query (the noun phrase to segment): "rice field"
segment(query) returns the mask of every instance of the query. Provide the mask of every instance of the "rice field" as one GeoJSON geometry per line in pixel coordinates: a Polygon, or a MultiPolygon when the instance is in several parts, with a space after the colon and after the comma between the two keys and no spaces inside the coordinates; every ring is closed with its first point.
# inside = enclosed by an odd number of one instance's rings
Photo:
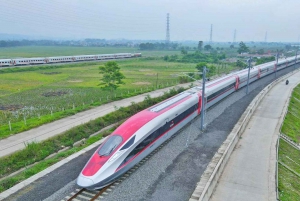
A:
{"type": "Polygon", "coordinates": [[[117,98],[118,99],[127,97],[164,87],[175,85],[178,83],[178,78],[174,74],[190,71],[195,71],[195,65],[191,64],[167,63],[161,60],[130,59],[132,60],[118,61],[121,71],[126,77],[124,80],[125,84],[119,87],[113,94],[100,88],[99,84],[100,80],[99,67],[103,63],[80,63],[63,65],[61,68],[57,67],[53,68],[33,67],[32,71],[0,73],[0,130],[2,126],[6,127],[10,124],[22,122],[26,125],[29,119],[34,118],[39,118],[45,115],[51,115],[57,112],[68,110],[75,110],[78,108],[87,108],[102,104],[117,98]]]}

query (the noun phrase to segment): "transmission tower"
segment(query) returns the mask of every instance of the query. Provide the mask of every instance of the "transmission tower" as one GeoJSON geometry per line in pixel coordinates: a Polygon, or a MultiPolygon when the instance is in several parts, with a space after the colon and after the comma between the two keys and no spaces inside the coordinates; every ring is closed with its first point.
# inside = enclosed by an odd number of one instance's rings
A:
{"type": "Polygon", "coordinates": [[[236,28],[234,31],[233,43],[236,43],[236,28]]]}
{"type": "Polygon", "coordinates": [[[212,39],[213,29],[213,25],[211,24],[210,37],[210,41],[208,42],[212,43],[212,39]]]}
{"type": "Polygon", "coordinates": [[[266,44],[267,40],[267,30],[265,34],[265,39],[264,41],[266,44]]]}
{"type": "Polygon", "coordinates": [[[167,22],[166,37],[166,43],[169,44],[170,42],[170,33],[169,24],[170,26],[169,17],[169,13],[167,13],[167,22]]]}

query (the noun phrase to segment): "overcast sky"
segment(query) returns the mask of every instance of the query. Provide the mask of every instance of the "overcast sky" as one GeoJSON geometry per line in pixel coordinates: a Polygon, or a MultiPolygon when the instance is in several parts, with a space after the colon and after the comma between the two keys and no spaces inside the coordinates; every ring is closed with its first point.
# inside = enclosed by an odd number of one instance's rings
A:
{"type": "Polygon", "coordinates": [[[135,39],[164,40],[166,37],[166,15],[170,12],[170,35],[171,41],[180,40],[209,40],[210,30],[210,25],[213,24],[213,41],[233,41],[233,35],[235,28],[237,31],[236,41],[264,41],[266,30],[268,33],[268,42],[275,41],[282,42],[293,41],[297,42],[300,35],[300,0],[0,0],[0,33],[17,34],[52,37],[53,38],[94,38],[117,39],[121,38],[130,39],[135,39]]]}

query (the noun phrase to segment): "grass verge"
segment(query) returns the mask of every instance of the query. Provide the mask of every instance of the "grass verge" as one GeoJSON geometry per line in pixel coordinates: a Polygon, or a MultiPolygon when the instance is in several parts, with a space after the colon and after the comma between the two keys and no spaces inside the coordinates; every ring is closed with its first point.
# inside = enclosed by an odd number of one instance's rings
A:
{"type": "MultiPolygon", "coordinates": [[[[279,144],[278,161],[279,159],[278,168],[278,185],[279,197],[281,201],[298,201],[300,197],[300,151],[292,146],[284,140],[280,139],[279,144]]],[[[296,143],[300,143],[300,85],[294,88],[290,101],[288,108],[288,111],[285,117],[282,127],[281,132],[287,136],[296,143]]]]}

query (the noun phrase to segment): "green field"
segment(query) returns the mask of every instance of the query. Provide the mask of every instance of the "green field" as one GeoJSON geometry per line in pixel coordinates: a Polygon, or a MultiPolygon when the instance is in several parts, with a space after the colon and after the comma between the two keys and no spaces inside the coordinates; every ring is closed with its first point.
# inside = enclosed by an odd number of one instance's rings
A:
{"type": "MultiPolygon", "coordinates": [[[[48,115],[67,110],[74,110],[80,107],[88,109],[89,107],[103,104],[116,98],[124,98],[148,91],[175,85],[178,83],[178,78],[173,75],[182,72],[195,71],[195,64],[191,64],[167,63],[162,60],[147,60],[140,58],[121,61],[118,62],[122,72],[126,77],[125,84],[119,88],[112,95],[110,92],[102,90],[98,85],[100,81],[100,76],[98,67],[104,63],[84,63],[68,64],[60,66],[35,67],[17,68],[12,70],[29,70],[22,72],[7,72],[13,69],[7,69],[3,70],[4,74],[0,72],[0,131],[3,126],[7,131],[9,123],[22,123],[18,126],[22,130],[26,130],[31,118],[35,118],[39,119],[41,116],[48,115]]],[[[12,125],[12,133],[15,133],[16,126],[12,125]]],[[[1,136],[5,131],[1,131],[1,136]]]]}
{"type": "MultiPolygon", "coordinates": [[[[280,140],[279,153],[278,175],[279,181],[279,197],[281,201],[298,201],[300,197],[300,151],[295,148],[283,140],[280,140]]],[[[291,139],[298,144],[300,143],[300,123],[299,125],[300,119],[300,84],[294,90],[288,107],[288,111],[285,117],[281,131],[281,133],[285,134],[291,139]]]]}
{"type": "MultiPolygon", "coordinates": [[[[0,69],[0,138],[23,131],[54,120],[109,102],[162,88],[176,85],[179,83],[187,82],[188,78],[183,79],[177,76],[183,72],[196,72],[196,63],[167,62],[163,60],[162,55],[179,53],[175,51],[145,51],[142,58],[136,58],[124,60],[116,60],[126,78],[124,80],[125,84],[121,86],[113,93],[101,89],[99,85],[101,76],[99,73],[99,66],[104,64],[104,62],[69,63],[62,65],[55,65],[33,66],[0,69]],[[145,54],[150,57],[144,57],[145,54]]],[[[17,47],[15,48],[3,48],[11,51],[5,51],[1,49],[1,55],[5,54],[10,57],[35,57],[43,55],[50,56],[61,55],[91,54],[96,53],[133,52],[138,49],[130,48],[104,48],[82,47],[17,47]]],[[[227,73],[234,69],[231,65],[223,66],[215,64],[217,73],[222,74],[227,73]]]]}
{"type": "Polygon", "coordinates": [[[26,46],[22,47],[14,47],[0,48],[0,59],[12,58],[16,58],[39,57],[62,56],[82,55],[97,54],[125,53],[132,53],[141,52],[143,57],[147,57],[151,56],[152,57],[157,56],[161,57],[165,55],[169,55],[176,54],[180,53],[180,51],[141,51],[137,48],[133,48],[127,47],[129,48],[101,47],[83,47],[53,46],[26,46]]]}

